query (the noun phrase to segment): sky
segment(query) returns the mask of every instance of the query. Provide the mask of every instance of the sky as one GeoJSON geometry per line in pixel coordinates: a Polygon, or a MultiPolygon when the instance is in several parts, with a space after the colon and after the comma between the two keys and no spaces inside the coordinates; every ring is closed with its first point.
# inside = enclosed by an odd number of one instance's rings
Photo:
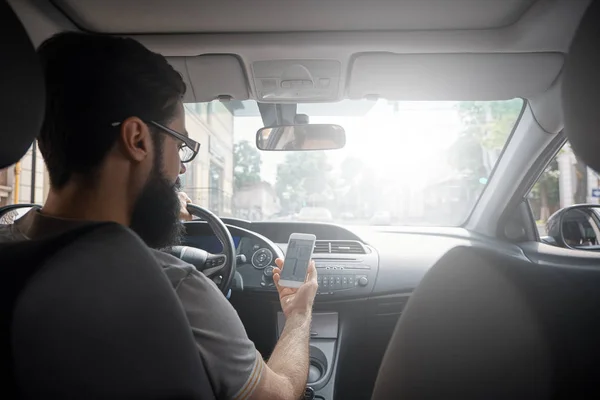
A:
{"type": "MultiPolygon", "coordinates": [[[[411,186],[415,189],[444,179],[450,172],[446,160],[446,150],[455,141],[461,130],[461,124],[453,102],[401,102],[395,113],[394,105],[384,100],[379,100],[364,116],[332,116],[310,117],[310,123],[328,123],[340,125],[345,129],[347,141],[344,149],[327,151],[328,162],[336,168],[348,156],[360,158],[364,164],[368,165],[381,177],[393,175],[394,180],[411,186]]],[[[247,140],[254,144],[257,130],[263,127],[261,117],[234,117],[234,141],[247,140]]],[[[284,162],[286,152],[261,152],[262,165],[261,172],[263,180],[275,184],[278,163],[284,162]]]]}

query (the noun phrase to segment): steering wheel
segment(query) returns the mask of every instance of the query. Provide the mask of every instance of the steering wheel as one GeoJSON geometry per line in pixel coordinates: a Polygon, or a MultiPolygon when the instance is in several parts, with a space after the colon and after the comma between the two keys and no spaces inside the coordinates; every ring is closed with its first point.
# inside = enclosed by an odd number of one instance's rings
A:
{"type": "Polygon", "coordinates": [[[187,246],[174,246],[166,251],[170,254],[178,258],[195,266],[197,270],[213,280],[224,294],[227,295],[236,272],[236,248],[232,237],[226,226],[220,218],[210,211],[202,207],[188,203],[187,208],[190,214],[206,221],[223,246],[223,254],[212,254],[201,249],[187,246]]]}

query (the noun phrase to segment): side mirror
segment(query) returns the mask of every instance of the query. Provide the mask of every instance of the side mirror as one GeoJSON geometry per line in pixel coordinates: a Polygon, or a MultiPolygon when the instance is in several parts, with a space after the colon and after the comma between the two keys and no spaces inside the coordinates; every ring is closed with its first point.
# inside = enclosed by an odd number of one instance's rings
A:
{"type": "Polygon", "coordinates": [[[331,150],[343,148],[346,143],[345,129],[339,125],[325,124],[307,124],[305,125],[293,125],[266,127],[262,128],[257,132],[256,139],[257,148],[266,151],[296,151],[319,150],[331,150]]]}
{"type": "Polygon", "coordinates": [[[0,225],[8,225],[14,223],[18,219],[24,215],[30,210],[36,208],[38,209],[42,207],[34,204],[15,204],[1,207],[0,208],[0,225]]]}
{"type": "Polygon", "coordinates": [[[543,243],[555,246],[558,246],[558,244],[555,239],[551,236],[543,236],[540,238],[543,243]]]}
{"type": "Polygon", "coordinates": [[[600,205],[575,205],[577,206],[568,207],[560,211],[558,222],[558,238],[556,238],[559,246],[577,250],[600,251],[600,205]]]}

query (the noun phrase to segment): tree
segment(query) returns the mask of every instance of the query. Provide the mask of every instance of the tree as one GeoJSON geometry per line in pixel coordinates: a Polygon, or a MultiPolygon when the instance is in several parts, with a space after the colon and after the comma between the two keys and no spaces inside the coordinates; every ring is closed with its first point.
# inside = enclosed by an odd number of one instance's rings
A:
{"type": "Polygon", "coordinates": [[[580,158],[576,156],[575,173],[576,180],[576,184],[574,196],[574,200],[576,204],[580,204],[587,203],[588,190],[587,185],[587,166],[580,158]]]}
{"type": "Polygon", "coordinates": [[[358,177],[359,178],[364,167],[364,163],[361,159],[357,157],[349,156],[341,163],[341,170],[342,178],[346,184],[351,184],[357,181],[358,177]]]}
{"type": "Polygon", "coordinates": [[[336,183],[340,187],[338,191],[339,195],[336,202],[336,208],[341,212],[350,212],[358,217],[364,207],[364,199],[363,192],[360,188],[360,183],[364,168],[364,163],[359,157],[349,156],[340,163],[340,173],[336,183]]]}
{"type": "Polygon", "coordinates": [[[261,177],[260,175],[262,162],[259,151],[248,141],[244,140],[234,144],[233,152],[234,154],[234,187],[236,190],[244,187],[250,185],[257,183],[261,181],[261,177]]]}
{"type": "Polygon", "coordinates": [[[545,222],[551,214],[560,208],[559,181],[559,170],[556,156],[545,170],[531,190],[530,197],[539,202],[539,205],[534,202],[533,206],[539,207],[539,213],[536,215],[540,220],[545,222]]]}
{"type": "Polygon", "coordinates": [[[487,179],[496,157],[504,146],[521,112],[523,104],[521,98],[508,101],[465,101],[457,104],[457,110],[464,127],[463,131],[450,149],[448,162],[456,172],[456,177],[464,182],[469,194],[468,199],[475,200],[482,188],[481,179],[487,179]]]}
{"type": "Polygon", "coordinates": [[[522,99],[514,99],[507,101],[470,101],[460,102],[457,107],[461,119],[465,127],[463,132],[463,136],[469,136],[476,140],[483,147],[488,150],[501,150],[504,146],[522,110],[523,104],[522,99]]]}
{"type": "Polygon", "coordinates": [[[379,184],[377,175],[374,170],[368,167],[364,167],[358,182],[358,195],[362,204],[360,204],[363,212],[370,216],[378,209],[384,187],[379,184]]]}
{"type": "Polygon", "coordinates": [[[322,151],[301,151],[287,153],[285,160],[282,164],[278,165],[276,183],[275,187],[278,196],[282,202],[282,207],[288,211],[296,211],[305,206],[318,206],[327,200],[328,194],[331,191],[328,182],[328,176],[331,170],[331,166],[327,162],[326,154],[322,151]]]}
{"type": "Polygon", "coordinates": [[[393,178],[386,182],[370,166],[365,164],[362,159],[353,156],[349,156],[341,162],[337,185],[341,186],[337,192],[341,195],[335,201],[337,212],[350,212],[357,218],[363,218],[370,217],[378,208],[382,202],[382,197],[390,186],[397,179],[393,178]]]}

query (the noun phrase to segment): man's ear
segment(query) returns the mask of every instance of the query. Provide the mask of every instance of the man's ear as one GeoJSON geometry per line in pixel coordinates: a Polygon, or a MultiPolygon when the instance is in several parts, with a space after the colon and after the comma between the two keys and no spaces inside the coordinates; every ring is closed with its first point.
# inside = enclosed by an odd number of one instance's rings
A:
{"type": "Polygon", "coordinates": [[[120,142],[122,150],[125,156],[133,161],[141,162],[151,155],[152,142],[148,126],[142,120],[137,117],[129,117],[120,126],[120,142]]]}

